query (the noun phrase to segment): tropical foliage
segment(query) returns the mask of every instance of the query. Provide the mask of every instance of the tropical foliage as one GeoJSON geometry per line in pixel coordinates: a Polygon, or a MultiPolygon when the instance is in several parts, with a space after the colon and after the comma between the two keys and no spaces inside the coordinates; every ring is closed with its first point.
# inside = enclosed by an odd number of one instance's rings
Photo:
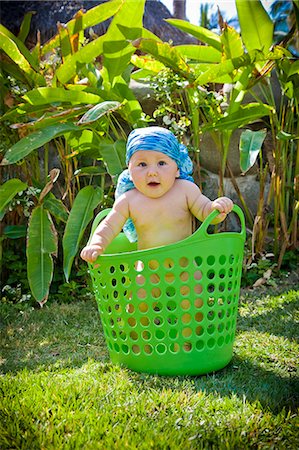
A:
{"type": "MultiPolygon", "coordinates": [[[[146,80],[148,76],[167,77],[177,80],[163,117],[165,126],[171,126],[180,121],[174,132],[188,132],[197,170],[199,170],[199,150],[202,133],[211,132],[218,146],[221,158],[219,191],[224,192],[224,177],[228,169],[247,216],[248,225],[252,230],[252,258],[266,250],[269,226],[274,224],[273,249],[280,264],[286,249],[296,246],[297,238],[298,186],[299,159],[298,152],[298,63],[286,49],[287,41],[273,47],[273,23],[258,0],[252,1],[236,0],[241,34],[220,19],[221,35],[175,18],[169,21],[172,25],[198,38],[203,44],[175,46],[164,42],[143,27],[142,22],[145,0],[134,3],[134,9],[129,0],[111,0],[84,13],[80,11],[65,27],[59,26],[57,34],[43,46],[38,43],[30,52],[25,44],[31,13],[26,16],[18,38],[0,25],[1,71],[1,119],[3,184],[0,193],[0,216],[6,219],[7,226],[2,222],[2,244],[13,237],[27,236],[27,272],[32,293],[41,304],[47,300],[54,271],[53,257],[63,251],[63,269],[66,280],[70,279],[71,269],[83,236],[96,208],[111,204],[113,185],[124,166],[125,139],[131,129],[157,119],[145,115],[130,86],[130,80],[146,80]],[[259,131],[245,130],[241,138],[241,167],[245,173],[259,156],[260,199],[256,218],[249,211],[230,169],[227,157],[233,131],[258,120],[263,122],[259,131]],[[112,20],[105,34],[89,41],[84,36],[84,30],[108,19],[112,20]],[[212,90],[215,83],[233,85],[229,98],[218,101],[212,90]],[[277,105],[273,99],[270,75],[275,67],[283,100],[277,105]],[[261,148],[266,135],[273,136],[270,154],[263,155],[261,148]],[[260,95],[254,90],[256,101],[244,103],[245,96],[256,86],[260,87],[260,95]],[[265,200],[264,187],[267,177],[271,180],[269,195],[265,200]],[[274,215],[267,209],[274,201],[274,215]],[[30,206],[28,198],[30,188],[30,206]]],[[[293,2],[297,24],[289,38],[293,38],[298,29],[298,0],[293,2]]]]}

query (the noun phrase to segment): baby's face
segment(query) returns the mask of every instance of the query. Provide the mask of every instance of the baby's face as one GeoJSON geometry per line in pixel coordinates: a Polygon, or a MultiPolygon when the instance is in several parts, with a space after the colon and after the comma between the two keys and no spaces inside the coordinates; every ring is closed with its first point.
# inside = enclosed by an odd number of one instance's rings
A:
{"type": "Polygon", "coordinates": [[[133,154],[130,160],[128,168],[133,182],[136,188],[144,195],[151,198],[157,198],[161,197],[172,188],[176,178],[179,178],[179,171],[176,162],[166,155],[157,151],[141,150],[133,154]]]}

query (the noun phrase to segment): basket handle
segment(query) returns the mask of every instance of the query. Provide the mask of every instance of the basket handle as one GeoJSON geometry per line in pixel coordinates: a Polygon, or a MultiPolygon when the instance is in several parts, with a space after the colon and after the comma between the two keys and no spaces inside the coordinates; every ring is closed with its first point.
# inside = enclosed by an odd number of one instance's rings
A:
{"type": "MultiPolygon", "coordinates": [[[[211,223],[220,213],[218,210],[213,210],[206,218],[199,228],[193,235],[193,236],[197,236],[202,235],[209,236],[209,234],[207,231],[208,228],[211,223]]],[[[242,210],[238,205],[234,205],[231,212],[232,212],[236,213],[240,220],[241,226],[241,230],[239,233],[245,240],[246,233],[245,220],[244,215],[242,210]]]]}
{"type": "Polygon", "coordinates": [[[102,220],[108,215],[112,208],[108,208],[99,212],[94,219],[89,237],[88,242],[89,243],[97,227],[102,220]]]}

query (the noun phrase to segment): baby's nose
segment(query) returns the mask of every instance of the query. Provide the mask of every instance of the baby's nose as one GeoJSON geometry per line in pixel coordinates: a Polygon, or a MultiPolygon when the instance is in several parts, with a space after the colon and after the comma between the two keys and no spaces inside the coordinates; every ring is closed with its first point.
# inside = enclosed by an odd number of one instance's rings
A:
{"type": "Polygon", "coordinates": [[[149,165],[148,168],[148,175],[153,175],[157,174],[157,169],[156,165],[149,165]]]}

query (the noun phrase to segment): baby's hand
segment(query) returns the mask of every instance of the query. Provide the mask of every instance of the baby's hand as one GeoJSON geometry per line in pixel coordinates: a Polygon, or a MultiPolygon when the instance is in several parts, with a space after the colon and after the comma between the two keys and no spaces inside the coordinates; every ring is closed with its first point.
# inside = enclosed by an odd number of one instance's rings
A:
{"type": "Polygon", "coordinates": [[[220,213],[218,217],[217,215],[217,219],[221,221],[225,219],[226,215],[231,211],[233,207],[233,203],[232,200],[226,197],[220,197],[213,201],[211,206],[211,210],[215,210],[216,208],[220,213]]]}
{"type": "Polygon", "coordinates": [[[83,248],[80,255],[82,259],[88,262],[93,263],[97,258],[99,256],[103,253],[103,249],[101,246],[97,245],[87,245],[87,246],[83,248]]]}

